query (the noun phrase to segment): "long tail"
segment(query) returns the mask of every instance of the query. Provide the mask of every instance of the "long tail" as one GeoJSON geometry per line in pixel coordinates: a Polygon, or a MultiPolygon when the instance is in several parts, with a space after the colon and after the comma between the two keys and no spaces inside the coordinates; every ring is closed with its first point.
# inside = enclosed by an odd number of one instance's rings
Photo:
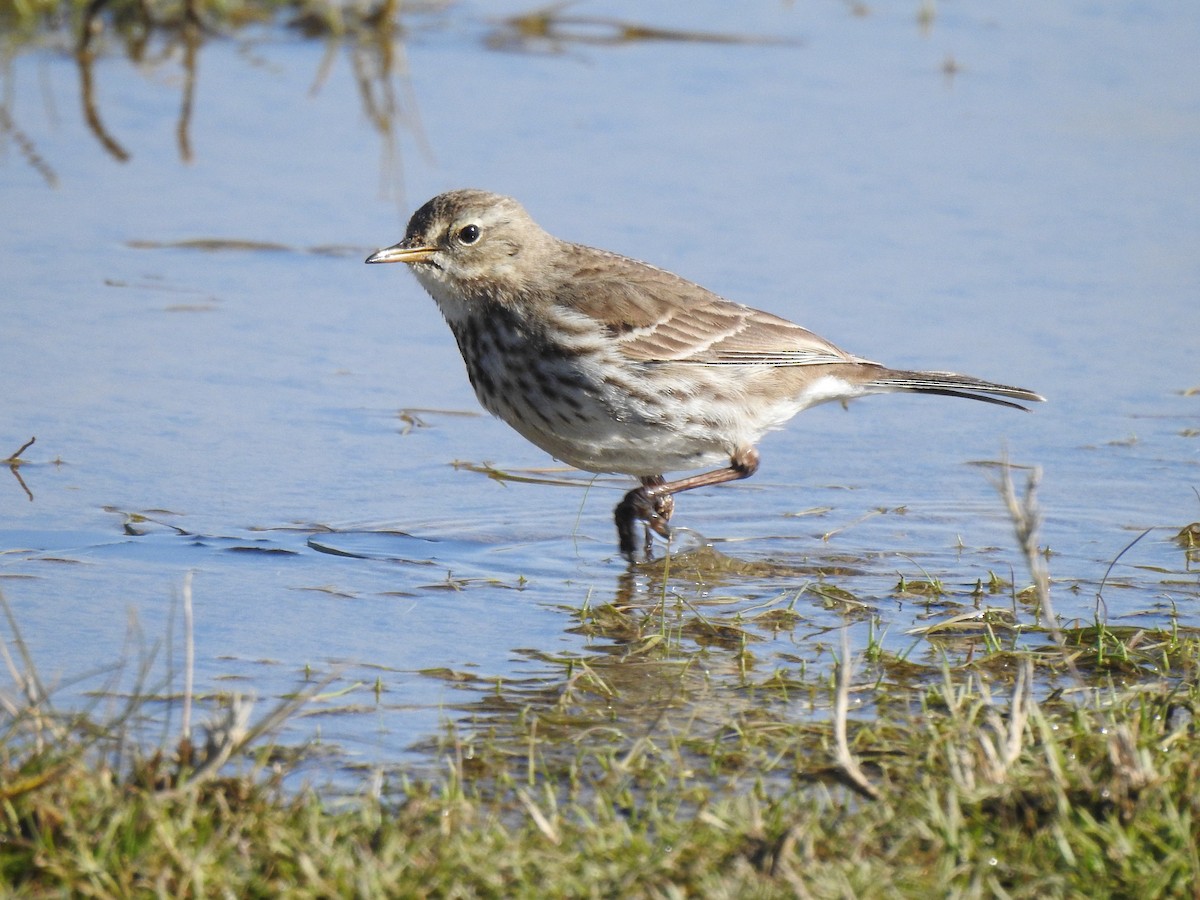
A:
{"type": "Polygon", "coordinates": [[[961,397],[1028,411],[1026,407],[1003,397],[1032,402],[1042,402],[1045,398],[1031,390],[986,381],[970,376],[946,372],[922,372],[885,369],[875,378],[868,382],[868,386],[887,391],[899,391],[961,397]]]}

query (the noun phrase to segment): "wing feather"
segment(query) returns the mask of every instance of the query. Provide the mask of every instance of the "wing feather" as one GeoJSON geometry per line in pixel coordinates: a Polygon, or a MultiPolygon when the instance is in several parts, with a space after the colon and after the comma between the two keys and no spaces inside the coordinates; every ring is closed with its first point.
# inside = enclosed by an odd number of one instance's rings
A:
{"type": "Polygon", "coordinates": [[[558,300],[603,323],[618,344],[623,357],[635,362],[678,362],[712,366],[729,365],[802,366],[854,363],[869,364],[868,360],[853,356],[804,328],[779,317],[732,302],[667,271],[617,255],[575,245],[587,262],[573,269],[558,300]]]}

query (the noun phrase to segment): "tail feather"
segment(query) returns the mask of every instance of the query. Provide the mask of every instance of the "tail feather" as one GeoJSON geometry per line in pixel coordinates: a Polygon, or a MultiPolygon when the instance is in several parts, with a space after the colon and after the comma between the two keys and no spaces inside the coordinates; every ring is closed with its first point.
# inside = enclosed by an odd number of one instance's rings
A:
{"type": "Polygon", "coordinates": [[[869,382],[869,386],[881,389],[967,398],[1027,411],[1027,407],[1013,401],[1042,402],[1045,398],[1033,391],[1023,388],[990,382],[969,376],[946,372],[924,372],[893,370],[885,370],[869,382]]]}

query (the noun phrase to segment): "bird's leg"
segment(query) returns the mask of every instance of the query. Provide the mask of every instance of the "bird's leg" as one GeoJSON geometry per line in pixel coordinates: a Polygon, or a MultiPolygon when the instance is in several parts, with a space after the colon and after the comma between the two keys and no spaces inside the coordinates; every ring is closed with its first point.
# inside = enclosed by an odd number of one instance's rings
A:
{"type": "Polygon", "coordinates": [[[674,494],[688,490],[743,479],[753,475],[759,465],[759,453],[752,447],[738,449],[732,456],[729,466],[668,483],[661,475],[641,477],[641,486],[628,492],[615,509],[615,519],[618,532],[620,552],[631,562],[638,562],[635,521],[642,521],[645,527],[644,542],[644,558],[649,559],[652,543],[652,531],[666,538],[670,537],[669,521],[674,509],[674,494]]]}

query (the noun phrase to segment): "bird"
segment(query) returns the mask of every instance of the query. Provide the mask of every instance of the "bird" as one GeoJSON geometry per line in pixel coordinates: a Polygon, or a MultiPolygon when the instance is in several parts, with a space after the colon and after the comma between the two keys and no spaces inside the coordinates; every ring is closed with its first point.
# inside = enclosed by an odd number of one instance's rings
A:
{"type": "Polygon", "coordinates": [[[480,405],[554,458],[587,472],[623,474],[639,480],[614,509],[619,551],[632,565],[652,558],[654,533],[669,540],[676,493],[751,477],[760,466],[759,439],[810,406],[898,392],[967,398],[1024,410],[1022,403],[1045,400],[1032,390],[950,372],[894,369],[848,352],[787,319],[727,299],[665,269],[612,252],[559,239],[540,227],[516,199],[477,189],[459,189],[437,195],[413,212],[402,241],[372,253],[365,263],[405,263],[436,304],[454,336],[480,405]],[[666,473],[700,471],[668,481],[666,473]]]}

